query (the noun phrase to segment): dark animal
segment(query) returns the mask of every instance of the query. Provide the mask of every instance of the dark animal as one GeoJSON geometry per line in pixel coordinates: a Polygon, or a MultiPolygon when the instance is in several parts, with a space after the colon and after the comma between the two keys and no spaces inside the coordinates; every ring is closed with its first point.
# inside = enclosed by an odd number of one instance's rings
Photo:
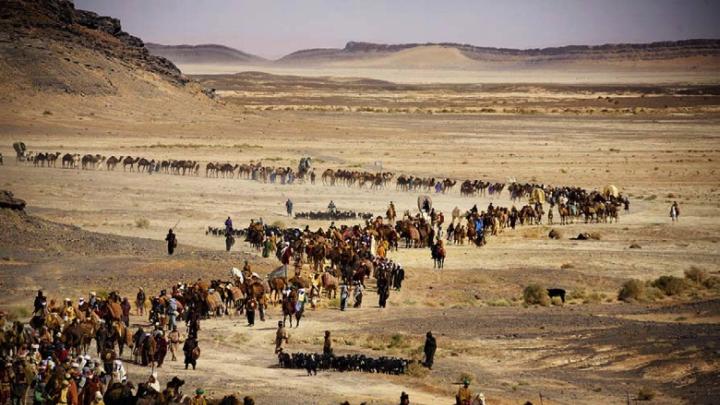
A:
{"type": "Polygon", "coordinates": [[[548,294],[551,299],[554,297],[560,297],[563,304],[565,303],[565,298],[566,292],[564,289],[556,288],[549,288],[551,289],[547,289],[548,294]]]}

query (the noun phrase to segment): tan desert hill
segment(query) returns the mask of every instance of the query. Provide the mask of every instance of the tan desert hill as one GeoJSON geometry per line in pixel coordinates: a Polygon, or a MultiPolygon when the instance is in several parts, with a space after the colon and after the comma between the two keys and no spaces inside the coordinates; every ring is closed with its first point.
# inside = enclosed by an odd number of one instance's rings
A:
{"type": "Polygon", "coordinates": [[[392,45],[357,42],[348,42],[343,49],[313,49],[297,51],[279,59],[276,63],[280,65],[309,65],[355,67],[430,68],[453,68],[482,69],[490,67],[533,68],[606,64],[611,66],[704,69],[718,70],[720,66],[720,40],[710,39],[698,39],[694,40],[659,42],[644,44],[611,44],[596,46],[571,46],[537,49],[514,49],[483,47],[451,43],[405,44],[392,45]]]}
{"type": "Polygon", "coordinates": [[[152,55],[163,57],[171,61],[176,64],[193,63],[219,64],[224,63],[246,63],[251,64],[255,63],[260,64],[267,62],[264,58],[241,51],[227,46],[214,44],[186,45],[167,45],[151,43],[145,43],[146,47],[152,55]]]}
{"type": "Polygon", "coordinates": [[[209,100],[200,87],[187,79],[175,65],[167,59],[150,54],[141,39],[122,31],[119,20],[76,9],[71,1],[63,0],[33,1],[14,0],[3,2],[0,14],[0,104],[20,106],[17,114],[24,114],[35,108],[42,108],[49,112],[70,109],[73,105],[111,108],[126,102],[128,109],[137,109],[138,101],[148,105],[167,106],[176,103],[204,101],[209,100]]]}
{"type": "Polygon", "coordinates": [[[393,68],[400,67],[412,69],[425,69],[429,68],[444,69],[451,68],[470,69],[479,67],[480,63],[468,57],[461,51],[457,48],[431,45],[404,49],[396,52],[385,54],[381,56],[371,57],[349,60],[341,60],[334,62],[329,62],[330,65],[340,67],[377,68],[393,68]]]}

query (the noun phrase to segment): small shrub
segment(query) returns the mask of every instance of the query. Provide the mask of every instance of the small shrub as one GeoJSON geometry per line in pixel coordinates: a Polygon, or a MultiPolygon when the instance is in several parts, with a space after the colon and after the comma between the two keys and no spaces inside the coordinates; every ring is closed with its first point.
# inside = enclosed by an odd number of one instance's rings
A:
{"type": "Polygon", "coordinates": [[[471,374],[467,372],[462,372],[459,377],[459,382],[463,382],[466,380],[467,380],[471,383],[473,382],[474,378],[475,377],[471,374]]]}
{"type": "Polygon", "coordinates": [[[545,288],[537,284],[533,284],[525,287],[523,294],[524,302],[529,305],[537,305],[548,306],[550,303],[550,299],[545,288]]]}
{"type": "Polygon", "coordinates": [[[663,299],[666,295],[663,291],[658,288],[651,286],[650,287],[646,287],[645,291],[644,296],[647,301],[654,301],[663,299]]]}
{"type": "Polygon", "coordinates": [[[593,232],[588,234],[592,240],[601,240],[602,238],[601,234],[597,232],[593,232]]]}
{"type": "Polygon", "coordinates": [[[559,267],[564,270],[571,269],[575,268],[574,264],[570,263],[564,263],[559,267]]]}
{"type": "Polygon", "coordinates": [[[391,336],[390,343],[388,344],[388,348],[405,348],[409,347],[409,345],[404,336],[399,334],[395,334],[391,336]]]}
{"type": "Polygon", "coordinates": [[[587,294],[587,292],[584,288],[582,289],[578,288],[571,291],[567,294],[566,298],[567,300],[582,299],[586,298],[587,294]]]}
{"type": "Polygon", "coordinates": [[[691,266],[688,270],[685,270],[684,274],[687,279],[699,284],[701,284],[706,280],[708,276],[706,272],[699,268],[695,266],[691,266]]]}
{"type": "Polygon", "coordinates": [[[424,367],[424,366],[417,362],[412,362],[414,363],[409,364],[407,368],[406,375],[417,378],[422,378],[428,375],[428,369],[424,367]]]}
{"type": "Polygon", "coordinates": [[[149,220],[146,218],[139,218],[135,220],[135,225],[136,227],[141,229],[145,229],[149,228],[150,224],[149,220]]]}
{"type": "Polygon", "coordinates": [[[703,282],[703,286],[708,289],[720,289],[720,277],[714,276],[710,276],[703,282]]]}
{"type": "Polygon", "coordinates": [[[680,294],[686,290],[688,286],[685,279],[673,276],[662,276],[652,282],[651,285],[663,291],[666,295],[671,296],[680,294]]]}
{"type": "Polygon", "coordinates": [[[644,284],[639,280],[635,279],[631,279],[623,284],[619,292],[618,297],[619,300],[627,302],[634,300],[639,300],[643,297],[644,289],[644,284]]]}
{"type": "Polygon", "coordinates": [[[498,307],[507,307],[512,305],[509,301],[503,298],[499,299],[490,301],[486,301],[487,306],[498,307]]]}
{"type": "Polygon", "coordinates": [[[635,243],[633,243],[628,247],[631,249],[640,249],[642,248],[639,244],[635,243]]]}
{"type": "Polygon", "coordinates": [[[557,240],[562,238],[562,233],[559,231],[555,229],[551,229],[551,230],[548,235],[549,238],[557,240]]]}
{"type": "Polygon", "coordinates": [[[655,396],[655,391],[648,387],[644,387],[639,390],[637,397],[637,399],[643,401],[647,401],[652,400],[655,396]]]}
{"type": "MultiPolygon", "coordinates": [[[[596,304],[602,302],[602,301],[604,297],[605,299],[604,294],[600,294],[596,292],[589,294],[583,301],[584,304],[596,304]]],[[[608,298],[607,302],[612,302],[612,299],[608,298]]]]}

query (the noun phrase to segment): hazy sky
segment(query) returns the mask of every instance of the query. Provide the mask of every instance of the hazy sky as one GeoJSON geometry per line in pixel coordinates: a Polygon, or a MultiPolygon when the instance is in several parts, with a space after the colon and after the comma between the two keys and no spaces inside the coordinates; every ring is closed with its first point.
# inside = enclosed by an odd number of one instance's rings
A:
{"type": "Polygon", "coordinates": [[[299,49],[330,47],[343,47],[347,41],[363,41],[387,43],[427,42],[457,42],[483,46],[529,48],[577,44],[595,44],[625,42],[645,42],[694,38],[720,38],[720,1],[708,0],[385,0],[75,0],[76,7],[119,18],[125,30],[147,41],[168,44],[219,43],[262,56],[275,58],[299,49]]]}

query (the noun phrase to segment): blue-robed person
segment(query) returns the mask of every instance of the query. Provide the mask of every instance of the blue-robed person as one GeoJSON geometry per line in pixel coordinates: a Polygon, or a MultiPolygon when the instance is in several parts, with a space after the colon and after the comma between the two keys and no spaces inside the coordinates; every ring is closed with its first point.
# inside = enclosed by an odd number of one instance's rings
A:
{"type": "Polygon", "coordinates": [[[482,218],[483,217],[478,217],[475,222],[475,228],[477,235],[477,240],[482,240],[484,232],[484,222],[482,218]]]}

